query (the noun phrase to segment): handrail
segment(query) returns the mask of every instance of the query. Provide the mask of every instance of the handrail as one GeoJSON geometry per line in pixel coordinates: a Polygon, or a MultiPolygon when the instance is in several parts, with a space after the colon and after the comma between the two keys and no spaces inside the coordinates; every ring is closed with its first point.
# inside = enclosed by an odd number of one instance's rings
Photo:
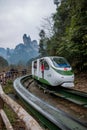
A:
{"type": "MultiPolygon", "coordinates": [[[[33,117],[26,112],[19,104],[14,101],[8,96],[5,94],[3,90],[1,84],[0,87],[0,96],[3,101],[9,106],[10,106],[15,113],[16,113],[19,118],[20,119],[25,123],[26,129],[27,130],[42,130],[42,129],[38,123],[34,118],[33,120],[33,117]]],[[[1,111],[0,113],[1,115],[1,111]]]]}

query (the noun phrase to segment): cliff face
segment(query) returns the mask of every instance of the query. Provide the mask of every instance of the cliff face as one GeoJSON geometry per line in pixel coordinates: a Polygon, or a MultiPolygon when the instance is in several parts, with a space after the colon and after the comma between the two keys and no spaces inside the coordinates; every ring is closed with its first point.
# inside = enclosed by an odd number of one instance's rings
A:
{"type": "Polygon", "coordinates": [[[16,49],[12,49],[6,48],[8,49],[0,48],[0,56],[4,57],[8,62],[10,64],[25,64],[30,60],[33,58],[37,57],[39,55],[38,51],[39,47],[39,45],[38,45],[36,40],[31,41],[31,39],[29,35],[28,37],[25,33],[23,36],[23,43],[18,44],[15,48],[16,49]]]}

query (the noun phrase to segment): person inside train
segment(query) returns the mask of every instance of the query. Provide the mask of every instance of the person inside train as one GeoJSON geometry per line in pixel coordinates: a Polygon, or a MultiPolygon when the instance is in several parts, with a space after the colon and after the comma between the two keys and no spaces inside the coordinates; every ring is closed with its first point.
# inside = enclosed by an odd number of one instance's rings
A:
{"type": "Polygon", "coordinates": [[[41,60],[41,66],[42,78],[44,78],[44,68],[45,70],[44,66],[44,62],[45,61],[41,60]]]}

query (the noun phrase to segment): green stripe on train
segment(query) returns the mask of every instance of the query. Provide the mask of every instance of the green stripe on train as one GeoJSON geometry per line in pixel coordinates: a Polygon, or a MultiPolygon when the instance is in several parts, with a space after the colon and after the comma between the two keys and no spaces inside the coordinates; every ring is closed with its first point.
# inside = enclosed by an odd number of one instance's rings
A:
{"type": "Polygon", "coordinates": [[[52,85],[45,79],[43,78],[39,78],[38,80],[38,76],[33,75],[33,78],[40,81],[41,82],[48,85],[52,85]]]}
{"type": "Polygon", "coordinates": [[[55,71],[62,75],[73,75],[74,74],[72,70],[67,70],[65,71],[56,69],[53,67],[52,67],[55,71]]]}

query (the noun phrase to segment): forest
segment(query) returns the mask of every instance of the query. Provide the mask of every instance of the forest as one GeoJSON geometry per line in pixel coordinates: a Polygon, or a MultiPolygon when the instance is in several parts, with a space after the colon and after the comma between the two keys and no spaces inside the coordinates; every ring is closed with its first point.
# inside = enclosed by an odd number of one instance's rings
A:
{"type": "Polygon", "coordinates": [[[75,70],[82,72],[86,70],[87,70],[87,1],[85,0],[62,0],[60,5],[56,8],[56,12],[51,16],[51,22],[50,21],[46,19],[47,22],[51,23],[50,27],[50,29],[47,28],[49,27],[45,24],[42,29],[41,29],[39,34],[40,38],[39,46],[40,46],[39,52],[40,52],[42,56],[51,55],[62,56],[66,58],[71,64],[75,70]],[[48,35],[47,33],[46,29],[47,31],[48,29],[48,35]],[[50,34],[51,31],[51,36],[50,34]]]}

